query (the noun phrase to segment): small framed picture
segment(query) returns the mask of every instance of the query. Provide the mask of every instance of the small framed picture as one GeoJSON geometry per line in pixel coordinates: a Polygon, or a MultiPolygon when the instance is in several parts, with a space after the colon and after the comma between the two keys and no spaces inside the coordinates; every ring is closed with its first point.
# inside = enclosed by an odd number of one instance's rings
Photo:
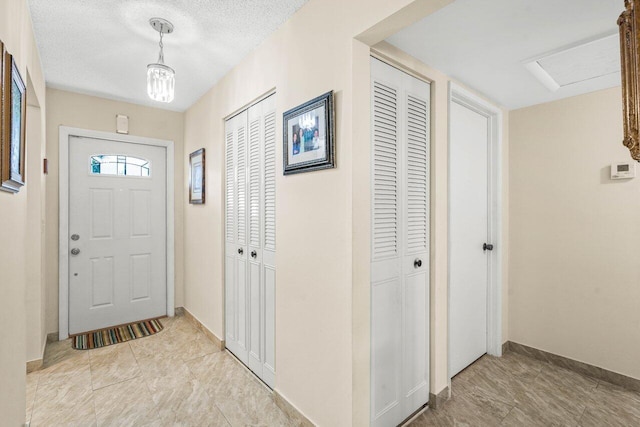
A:
{"type": "Polygon", "coordinates": [[[190,169],[189,192],[189,203],[194,204],[205,204],[205,148],[198,149],[200,150],[195,151],[190,154],[190,169]]]}
{"type": "Polygon", "coordinates": [[[1,180],[0,189],[5,191],[14,193],[18,192],[25,182],[25,145],[26,123],[26,86],[12,55],[3,49],[2,56],[2,103],[3,127],[0,138],[1,142],[0,170],[1,180]]]}
{"type": "Polygon", "coordinates": [[[333,90],[283,113],[283,171],[284,175],[311,171],[335,167],[334,105],[333,90]]]}

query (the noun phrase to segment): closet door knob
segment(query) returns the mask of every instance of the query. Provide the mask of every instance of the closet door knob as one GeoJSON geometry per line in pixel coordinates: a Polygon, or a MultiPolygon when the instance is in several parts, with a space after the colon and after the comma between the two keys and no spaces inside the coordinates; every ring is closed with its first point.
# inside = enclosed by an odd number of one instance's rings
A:
{"type": "Polygon", "coordinates": [[[418,268],[422,266],[422,260],[417,258],[417,259],[414,260],[414,268],[418,268]]]}
{"type": "Polygon", "coordinates": [[[257,257],[257,253],[254,249],[252,252],[251,250],[251,257],[255,259],[257,257]]]}
{"type": "Polygon", "coordinates": [[[238,250],[238,254],[242,255],[244,251],[243,252],[243,248],[239,248],[238,250]]]}

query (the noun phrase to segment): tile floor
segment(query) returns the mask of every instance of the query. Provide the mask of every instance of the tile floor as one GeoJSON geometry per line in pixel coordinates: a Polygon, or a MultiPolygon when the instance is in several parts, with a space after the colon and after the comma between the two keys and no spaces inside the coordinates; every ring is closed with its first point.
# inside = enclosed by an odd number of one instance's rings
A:
{"type": "Polygon", "coordinates": [[[71,426],[75,427],[96,426],[243,426],[247,425],[290,426],[290,421],[275,404],[268,389],[228,353],[219,349],[184,317],[162,319],[164,330],[153,336],[99,349],[84,351],[72,350],[70,340],[48,344],[43,369],[27,375],[27,404],[26,419],[31,422],[31,427],[48,426],[71,426]]]}
{"type": "Polygon", "coordinates": [[[591,427],[617,426],[624,427],[640,426],[640,394],[561,368],[514,353],[508,353],[501,358],[485,356],[456,376],[452,382],[452,397],[437,411],[426,411],[411,423],[410,427],[437,426],[546,426],[574,426],[591,427]]]}
{"type": "MultiPolygon", "coordinates": [[[[47,426],[118,426],[292,426],[291,422],[276,406],[268,389],[228,353],[220,350],[182,316],[162,320],[165,329],[153,336],[95,350],[81,351],[71,349],[70,340],[47,345],[44,369],[27,375],[27,418],[32,427],[47,426]]],[[[501,358],[485,356],[456,376],[452,382],[453,397],[437,411],[428,410],[411,422],[410,427],[435,426],[640,426],[640,394],[514,353],[509,353],[501,358]]]]}

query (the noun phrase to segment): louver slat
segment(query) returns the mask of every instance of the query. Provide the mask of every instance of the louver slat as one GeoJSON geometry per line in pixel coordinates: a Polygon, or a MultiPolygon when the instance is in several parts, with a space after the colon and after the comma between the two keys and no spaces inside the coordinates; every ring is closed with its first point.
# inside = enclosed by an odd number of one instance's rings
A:
{"type": "Polygon", "coordinates": [[[243,245],[246,243],[246,130],[244,125],[237,130],[237,173],[236,177],[237,183],[237,238],[238,244],[243,245]]]}
{"type": "Polygon", "coordinates": [[[249,124],[249,244],[253,246],[260,246],[260,148],[260,120],[258,119],[249,124]]]}
{"type": "Polygon", "coordinates": [[[265,227],[264,236],[264,248],[270,250],[275,250],[275,198],[276,194],[275,179],[276,160],[275,145],[276,140],[275,135],[275,111],[265,115],[264,132],[265,137],[264,142],[265,149],[264,162],[264,216],[265,227]]]}
{"type": "Polygon", "coordinates": [[[233,131],[226,133],[226,190],[226,237],[227,241],[233,241],[234,237],[234,208],[235,204],[234,195],[234,156],[233,131]]]}
{"type": "Polygon", "coordinates": [[[373,165],[374,172],[373,183],[373,260],[398,255],[398,149],[397,143],[398,137],[398,118],[397,91],[379,82],[374,82],[373,123],[373,138],[374,142],[373,165]]]}
{"type": "Polygon", "coordinates": [[[428,133],[429,119],[427,102],[409,95],[407,99],[407,217],[407,238],[406,243],[408,252],[418,252],[428,250],[428,203],[429,195],[428,180],[429,174],[428,165],[428,133]]]}

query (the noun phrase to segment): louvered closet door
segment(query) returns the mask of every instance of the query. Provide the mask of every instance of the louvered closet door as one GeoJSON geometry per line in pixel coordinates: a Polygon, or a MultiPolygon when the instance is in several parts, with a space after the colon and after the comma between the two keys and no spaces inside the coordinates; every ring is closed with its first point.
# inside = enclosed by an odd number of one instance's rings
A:
{"type": "Polygon", "coordinates": [[[250,327],[249,338],[249,368],[273,388],[274,376],[273,346],[274,338],[275,272],[274,247],[268,249],[265,244],[265,237],[267,220],[266,213],[270,213],[270,218],[274,218],[275,206],[274,192],[275,188],[275,96],[271,96],[248,109],[248,208],[249,284],[249,306],[250,327]],[[272,197],[266,195],[267,185],[272,197]],[[269,207],[265,206],[268,201],[269,207]]]}
{"type": "Polygon", "coordinates": [[[260,376],[264,382],[272,388],[275,384],[275,298],[276,290],[276,265],[275,260],[276,252],[275,239],[276,187],[275,183],[276,171],[276,125],[275,94],[263,101],[263,111],[262,120],[264,129],[263,192],[263,208],[262,212],[263,224],[261,237],[263,260],[262,264],[264,305],[264,319],[262,331],[262,372],[260,376]]]}
{"type": "Polygon", "coordinates": [[[429,214],[430,88],[428,84],[372,58],[372,171],[371,326],[371,390],[372,426],[395,426],[428,402],[429,393],[429,214]]]}
{"type": "Polygon", "coordinates": [[[247,113],[246,111],[226,121],[225,131],[226,157],[226,219],[225,278],[225,306],[226,330],[225,341],[226,345],[242,363],[248,364],[249,333],[248,328],[248,301],[247,264],[249,255],[247,249],[247,113]]]}
{"type": "Polygon", "coordinates": [[[226,245],[227,262],[225,275],[226,297],[227,347],[260,378],[273,389],[275,377],[275,157],[275,94],[250,107],[244,112],[227,121],[226,128],[226,166],[227,170],[226,245]]]}

